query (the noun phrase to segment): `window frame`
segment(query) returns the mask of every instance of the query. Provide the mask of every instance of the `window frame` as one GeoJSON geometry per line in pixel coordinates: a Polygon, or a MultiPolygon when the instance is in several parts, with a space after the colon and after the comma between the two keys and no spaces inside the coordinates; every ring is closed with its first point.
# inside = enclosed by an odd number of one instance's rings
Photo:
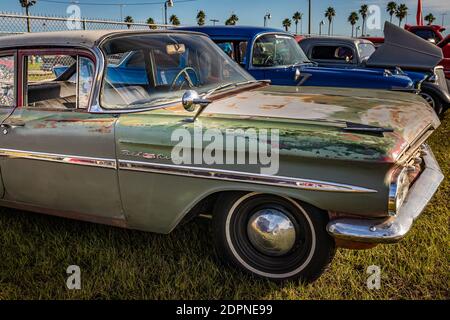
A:
{"type": "MultiPolygon", "coordinates": [[[[278,32],[263,32],[254,36],[252,40],[248,42],[247,51],[247,59],[248,57],[247,66],[248,64],[247,70],[268,70],[281,69],[285,69],[291,66],[292,65],[280,66],[255,66],[253,63],[253,54],[255,45],[257,40],[262,37],[264,36],[271,35],[278,35],[288,37],[290,37],[298,44],[295,40],[294,36],[288,33],[278,32]]],[[[306,58],[308,58],[306,53],[305,53],[301,47],[300,46],[300,50],[302,50],[306,58]]]]}
{"type": "Polygon", "coordinates": [[[57,48],[26,48],[17,50],[17,61],[19,61],[19,72],[20,82],[17,84],[20,89],[20,94],[18,98],[19,103],[17,107],[31,110],[42,111],[65,112],[78,112],[89,113],[94,97],[97,73],[97,60],[94,54],[93,54],[87,49],[71,47],[59,47],[57,48]],[[76,86],[76,106],[73,110],[63,108],[59,109],[36,107],[29,107],[27,104],[27,97],[28,89],[27,91],[28,79],[28,55],[38,55],[42,56],[47,55],[59,55],[76,56],[77,69],[76,86]],[[79,57],[84,57],[90,59],[94,65],[94,72],[92,85],[90,89],[90,95],[88,104],[86,108],[79,108],[79,57]]]}
{"type": "Polygon", "coordinates": [[[13,56],[14,60],[14,99],[15,101],[14,106],[1,106],[0,104],[0,108],[8,109],[9,108],[16,108],[19,106],[20,102],[19,97],[21,93],[19,89],[19,69],[20,67],[18,63],[18,54],[17,50],[3,50],[1,51],[0,52],[0,58],[5,57],[13,56]]]}

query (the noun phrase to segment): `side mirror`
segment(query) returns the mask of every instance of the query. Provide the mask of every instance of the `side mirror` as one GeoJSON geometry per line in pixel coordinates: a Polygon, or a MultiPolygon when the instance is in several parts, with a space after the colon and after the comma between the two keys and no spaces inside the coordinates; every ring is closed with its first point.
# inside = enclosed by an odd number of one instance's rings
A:
{"type": "Polygon", "coordinates": [[[200,107],[198,111],[192,119],[186,119],[185,122],[194,122],[211,102],[210,100],[200,98],[199,94],[194,90],[187,90],[183,95],[182,100],[182,104],[185,110],[189,112],[193,112],[198,105],[200,107]]]}
{"type": "Polygon", "coordinates": [[[294,79],[296,82],[300,80],[301,76],[301,73],[299,69],[297,68],[295,71],[294,79]]]}
{"type": "Polygon", "coordinates": [[[193,90],[189,90],[185,92],[182,97],[182,104],[185,110],[189,112],[191,112],[195,111],[196,104],[195,102],[200,99],[200,98],[197,92],[193,90]]]}

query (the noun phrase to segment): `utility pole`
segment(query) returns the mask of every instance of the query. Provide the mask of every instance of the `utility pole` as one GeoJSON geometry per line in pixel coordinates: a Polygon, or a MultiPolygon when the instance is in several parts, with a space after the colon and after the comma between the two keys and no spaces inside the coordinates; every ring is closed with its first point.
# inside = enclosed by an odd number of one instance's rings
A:
{"type": "Polygon", "coordinates": [[[165,22],[165,26],[166,25],[168,24],[168,20],[167,13],[168,7],[173,7],[174,5],[173,0],[166,0],[164,3],[165,22]]]}
{"type": "Polygon", "coordinates": [[[210,19],[211,22],[213,22],[213,26],[217,25],[215,24],[219,22],[219,20],[217,19],[210,19]]]}
{"type": "Polygon", "coordinates": [[[308,22],[308,34],[311,34],[312,32],[312,15],[311,0],[307,0],[309,1],[309,5],[308,22]]]}

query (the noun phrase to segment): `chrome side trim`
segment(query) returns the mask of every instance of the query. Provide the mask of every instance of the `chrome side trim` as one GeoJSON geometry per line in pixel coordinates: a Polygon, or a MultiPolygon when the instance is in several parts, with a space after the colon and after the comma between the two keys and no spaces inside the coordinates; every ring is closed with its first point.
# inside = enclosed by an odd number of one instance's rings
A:
{"type": "Polygon", "coordinates": [[[375,193],[378,191],[357,186],[315,180],[277,176],[217,169],[213,169],[175,165],[161,164],[146,162],[119,160],[118,167],[122,170],[145,172],[183,176],[198,178],[250,183],[269,185],[280,187],[296,188],[296,189],[317,191],[340,192],[365,193],[375,193]]]}
{"type": "Polygon", "coordinates": [[[95,158],[80,156],[67,155],[47,153],[27,151],[16,150],[10,149],[0,149],[0,157],[14,158],[19,159],[27,159],[45,161],[61,163],[86,166],[99,167],[111,169],[117,169],[117,163],[115,159],[95,158]]]}
{"type": "Polygon", "coordinates": [[[408,233],[412,226],[414,221],[418,218],[427,205],[438,188],[444,177],[435,158],[432,153],[431,149],[424,147],[427,154],[423,157],[425,164],[425,169],[411,187],[407,197],[398,212],[396,216],[385,219],[337,219],[329,222],[327,229],[328,233],[335,238],[358,242],[369,243],[392,243],[397,242],[401,239],[408,233]]]}

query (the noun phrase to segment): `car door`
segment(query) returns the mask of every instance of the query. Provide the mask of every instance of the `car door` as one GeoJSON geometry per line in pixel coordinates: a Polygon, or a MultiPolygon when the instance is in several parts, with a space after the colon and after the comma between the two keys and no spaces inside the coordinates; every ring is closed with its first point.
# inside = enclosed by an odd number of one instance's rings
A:
{"type": "MultiPolygon", "coordinates": [[[[0,54],[0,123],[2,123],[11,113],[17,104],[17,82],[16,84],[17,74],[16,51],[1,51],[0,54]]],[[[3,180],[0,173],[0,198],[3,198],[4,194],[4,185],[3,180]]]]}
{"type": "Polygon", "coordinates": [[[121,206],[117,177],[114,135],[114,127],[117,119],[114,115],[90,114],[87,109],[94,76],[95,67],[92,59],[88,52],[68,49],[54,49],[50,50],[19,50],[18,58],[23,64],[23,103],[4,121],[0,140],[2,156],[1,169],[5,190],[4,201],[36,207],[51,209],[53,213],[106,223],[120,223],[124,218],[121,206]],[[44,59],[60,64],[69,64],[68,71],[56,79],[41,79],[52,75],[47,68],[43,68],[44,59]],[[63,62],[55,62],[64,58],[63,62]]]}

